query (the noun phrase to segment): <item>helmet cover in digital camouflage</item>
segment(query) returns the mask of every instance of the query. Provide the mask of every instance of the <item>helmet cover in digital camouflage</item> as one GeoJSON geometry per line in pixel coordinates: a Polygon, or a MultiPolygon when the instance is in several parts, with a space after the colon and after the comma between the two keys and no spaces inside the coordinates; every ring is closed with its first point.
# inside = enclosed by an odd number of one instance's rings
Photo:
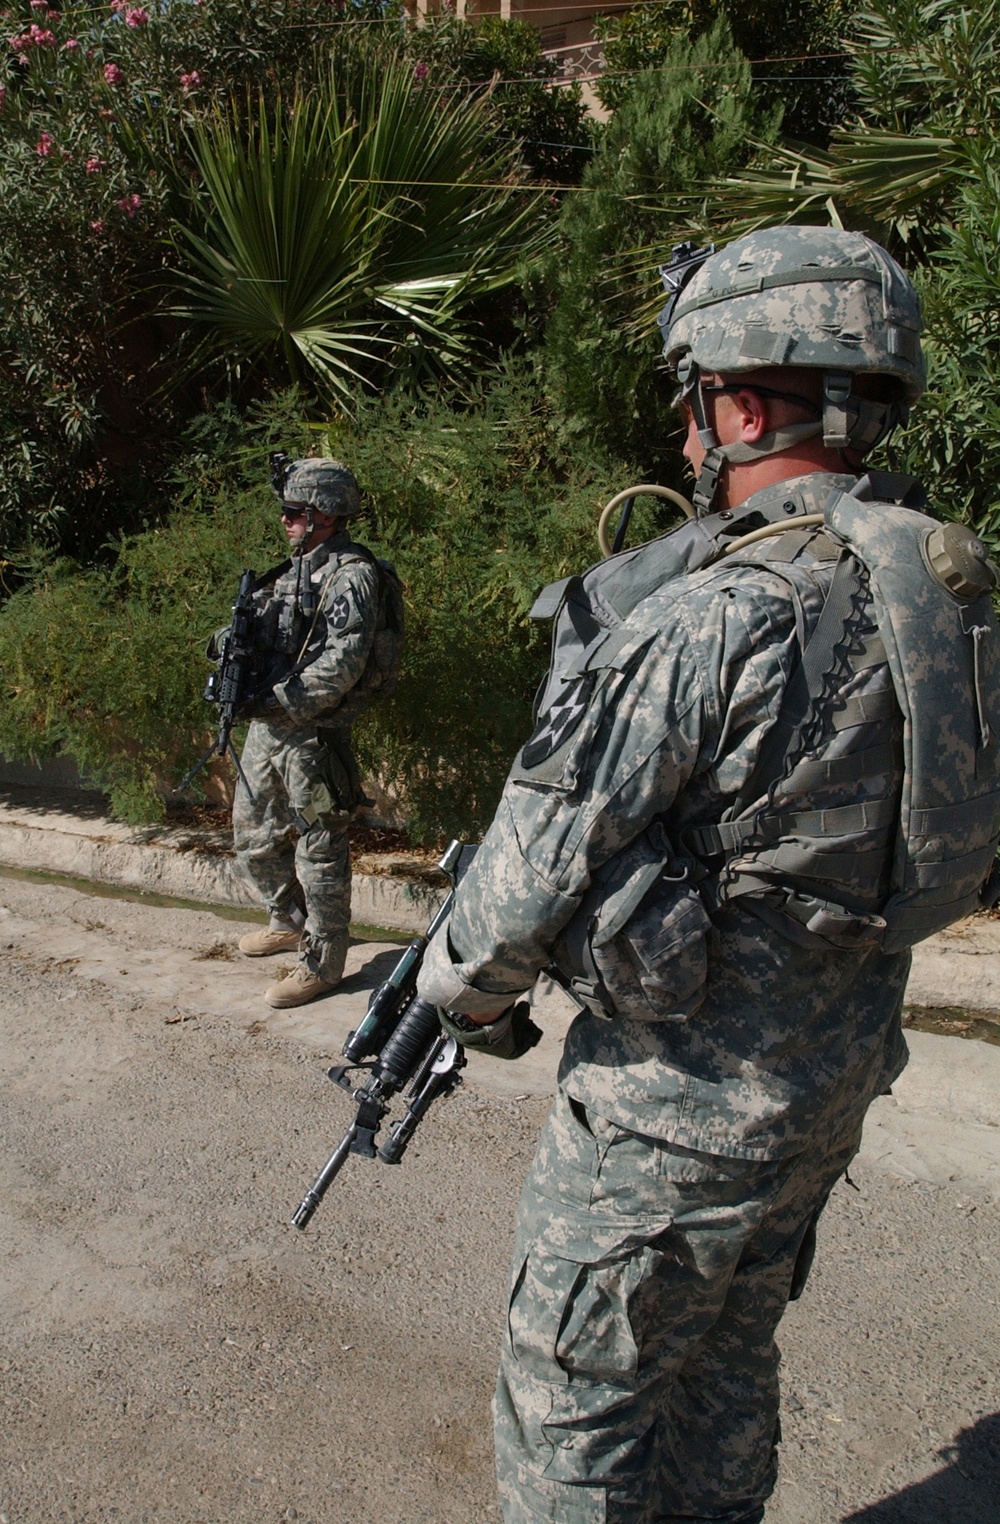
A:
{"type": "Polygon", "coordinates": [[[293,460],[286,465],[278,495],[283,501],[308,505],[325,514],[340,517],[356,516],[361,510],[360,490],[353,474],[341,461],[326,457],[293,460]]]}
{"type": "Polygon", "coordinates": [[[893,377],[900,382],[907,401],[915,401],[925,388],[925,369],[920,344],[921,321],[918,295],[907,275],[887,252],[863,234],[826,227],[786,226],[752,232],[710,256],[687,282],[665,325],[663,354],[674,367],[688,353],[701,369],[737,375],[765,367],[777,366],[893,377]]]}

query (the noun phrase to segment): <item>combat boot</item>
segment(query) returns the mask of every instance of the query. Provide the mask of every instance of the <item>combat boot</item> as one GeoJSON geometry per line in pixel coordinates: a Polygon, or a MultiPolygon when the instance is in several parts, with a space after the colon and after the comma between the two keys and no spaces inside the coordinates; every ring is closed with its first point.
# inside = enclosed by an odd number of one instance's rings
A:
{"type": "Polygon", "coordinates": [[[266,990],[265,999],[272,1007],[280,1009],[298,1006],[336,988],[340,981],[324,979],[314,972],[307,962],[302,961],[283,979],[266,990]]]}
{"type": "Polygon", "coordinates": [[[261,928],[245,935],[238,942],[239,949],[245,956],[256,957],[297,950],[301,939],[301,929],[290,923],[282,923],[261,928]]]}

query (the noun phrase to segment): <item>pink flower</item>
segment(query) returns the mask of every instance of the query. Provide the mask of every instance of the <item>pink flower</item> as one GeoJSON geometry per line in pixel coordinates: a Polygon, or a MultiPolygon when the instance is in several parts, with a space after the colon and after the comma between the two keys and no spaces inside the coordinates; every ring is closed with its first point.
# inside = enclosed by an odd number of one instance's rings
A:
{"type": "Polygon", "coordinates": [[[103,72],[104,78],[107,84],[113,86],[119,84],[123,77],[122,71],[117,64],[109,63],[104,66],[103,72]]]}
{"type": "Polygon", "coordinates": [[[428,72],[428,68],[427,64],[421,61],[416,64],[414,68],[414,76],[417,81],[423,81],[426,77],[428,72]]]}
{"type": "Polygon", "coordinates": [[[66,51],[74,51],[79,50],[80,44],[78,40],[74,38],[69,38],[63,45],[63,49],[66,51]]]}
{"type": "Polygon", "coordinates": [[[113,12],[118,13],[126,9],[127,0],[110,0],[110,8],[113,12]]]}
{"type": "Polygon", "coordinates": [[[103,220],[98,219],[91,222],[90,225],[92,230],[99,234],[103,232],[105,225],[103,220]]]}
{"type": "Polygon", "coordinates": [[[133,193],[117,200],[116,205],[130,219],[134,217],[141,204],[141,197],[138,193],[133,193]]]}
{"type": "Polygon", "coordinates": [[[54,140],[52,136],[46,132],[42,132],[36,145],[36,153],[40,156],[46,157],[50,155],[52,151],[54,140]]]}
{"type": "Polygon", "coordinates": [[[48,0],[30,0],[30,8],[37,10],[48,10],[48,0]]]}
{"type": "Polygon", "coordinates": [[[86,160],[85,167],[85,173],[90,174],[100,173],[105,167],[105,161],[96,157],[91,157],[86,160]]]}
{"type": "Polygon", "coordinates": [[[29,30],[30,39],[35,46],[40,47],[48,46],[54,48],[57,44],[57,40],[51,30],[41,28],[36,24],[32,24],[29,30]]]}
{"type": "Polygon", "coordinates": [[[190,93],[199,87],[202,83],[201,77],[197,70],[192,70],[189,74],[182,73],[179,77],[181,88],[185,94],[190,93]]]}
{"type": "Polygon", "coordinates": [[[126,10],[125,15],[125,21],[127,26],[134,29],[142,27],[148,24],[149,20],[149,13],[143,8],[137,7],[126,10]]]}

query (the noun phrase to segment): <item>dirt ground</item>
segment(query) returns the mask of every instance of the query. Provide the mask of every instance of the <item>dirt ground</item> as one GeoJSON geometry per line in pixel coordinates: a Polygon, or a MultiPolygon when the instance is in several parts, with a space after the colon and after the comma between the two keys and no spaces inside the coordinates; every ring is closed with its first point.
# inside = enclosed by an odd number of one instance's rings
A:
{"type": "MultiPolygon", "coordinates": [[[[0,1524],[169,1524],[472,1524],[496,1519],[488,1412],[517,1194],[547,1105],[539,1095],[496,1094],[479,1080],[433,1111],[398,1169],[352,1158],[305,1235],[289,1227],[289,1215],[350,1119],[350,1102],[324,1078],[324,1058],[336,1059],[334,999],[313,1005],[308,1030],[256,1001],[271,969],[232,958],[240,924],[209,912],[159,908],[0,875],[0,1524]]],[[[1000,1205],[967,1183],[921,1184],[861,1164],[833,1194],[810,1287],[783,1324],[785,1414],[782,1479],[767,1524],[995,1524],[1000,1517],[1000,1205]]],[[[388,948],[355,947],[355,994],[384,974],[388,948]]]]}

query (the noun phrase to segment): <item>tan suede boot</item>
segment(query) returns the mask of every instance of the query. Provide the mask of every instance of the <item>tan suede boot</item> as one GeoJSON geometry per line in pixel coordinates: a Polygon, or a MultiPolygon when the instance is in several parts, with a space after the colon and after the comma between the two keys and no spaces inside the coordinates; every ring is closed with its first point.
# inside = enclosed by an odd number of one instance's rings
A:
{"type": "Polygon", "coordinates": [[[272,955],[277,953],[297,950],[301,937],[301,930],[293,926],[277,927],[268,926],[244,935],[238,942],[239,950],[244,954],[251,957],[272,955]]]}
{"type": "Polygon", "coordinates": [[[339,980],[330,981],[322,978],[311,970],[307,963],[301,961],[284,979],[268,988],[265,993],[265,999],[273,1007],[280,1009],[298,1006],[308,1002],[320,995],[336,988],[339,980]]]}

